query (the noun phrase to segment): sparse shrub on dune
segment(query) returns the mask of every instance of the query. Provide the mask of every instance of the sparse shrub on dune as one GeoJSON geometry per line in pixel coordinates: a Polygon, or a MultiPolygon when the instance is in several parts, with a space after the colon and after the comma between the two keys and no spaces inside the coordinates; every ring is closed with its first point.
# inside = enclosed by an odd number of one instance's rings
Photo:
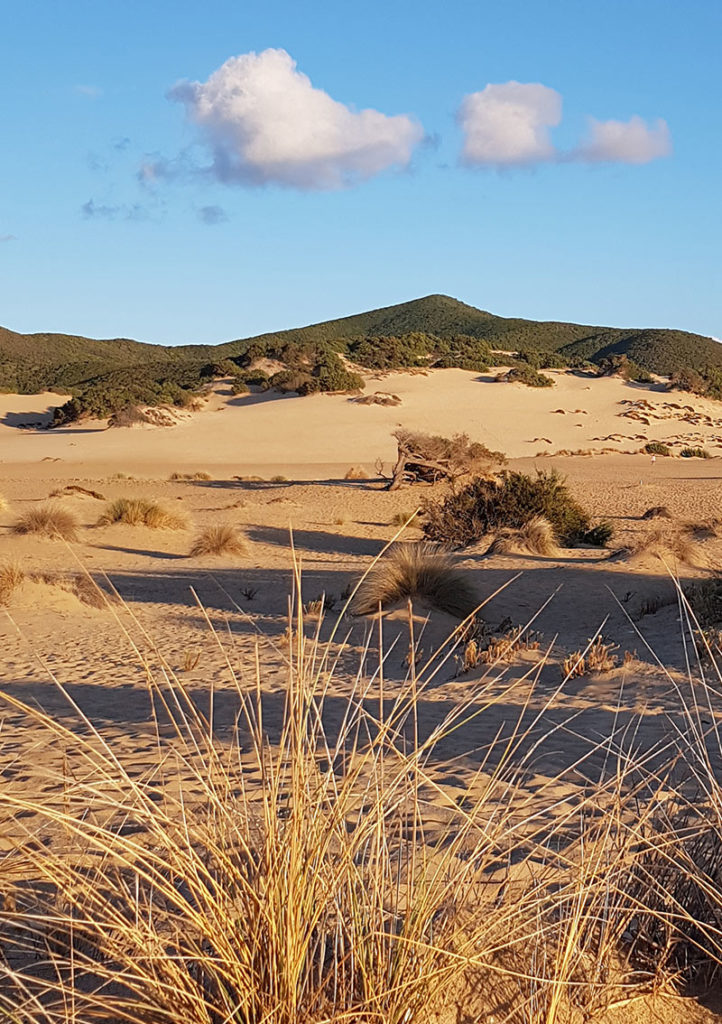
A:
{"type": "Polygon", "coordinates": [[[211,474],[205,471],[187,472],[180,472],[176,471],[170,475],[169,480],[173,482],[188,481],[208,481],[212,480],[211,474]]]}
{"type": "Polygon", "coordinates": [[[672,519],[673,517],[668,507],[666,506],[653,506],[646,510],[641,517],[644,520],[648,520],[657,518],[672,519]]]}
{"type": "Polygon", "coordinates": [[[680,456],[684,458],[693,458],[708,459],[712,458],[711,454],[708,450],[701,447],[685,447],[680,451],[680,456]]]}
{"type": "Polygon", "coordinates": [[[195,537],[189,553],[191,557],[234,555],[240,556],[247,554],[248,548],[244,537],[236,526],[228,524],[220,524],[207,527],[200,531],[195,537]]]}
{"type": "Polygon", "coordinates": [[[688,529],[672,526],[651,529],[639,535],[627,546],[614,553],[614,557],[622,557],[630,560],[657,559],[666,563],[680,563],[695,567],[705,567],[708,563],[708,559],[701,544],[688,529]]]}
{"type": "Polygon", "coordinates": [[[658,455],[664,457],[671,456],[672,452],[668,445],[658,441],[653,441],[647,443],[644,447],[644,452],[651,455],[658,455]]]}
{"type": "Polygon", "coordinates": [[[0,566],[0,606],[5,606],[9,604],[15,591],[21,586],[25,579],[25,574],[17,562],[6,562],[0,566]]]}
{"type": "Polygon", "coordinates": [[[404,600],[417,600],[462,619],[472,614],[480,603],[480,599],[466,572],[458,567],[452,556],[436,545],[426,542],[402,542],[394,545],[386,555],[379,559],[362,580],[351,605],[354,614],[370,614],[404,600]]]}
{"type": "Polygon", "coordinates": [[[55,504],[49,503],[31,509],[23,513],[14,524],[12,528],[15,534],[33,534],[53,539],[61,539],[67,541],[77,541],[79,523],[75,515],[71,512],[55,504]]]}
{"type": "Polygon", "coordinates": [[[690,610],[691,614],[700,627],[704,628],[722,625],[722,575],[717,573],[705,579],[692,581],[684,585],[683,590],[684,598],[690,610]]]}
{"type": "Polygon", "coordinates": [[[99,526],[110,525],[120,523],[133,526],[143,526],[154,529],[182,530],[188,527],[186,516],[169,511],[155,502],[141,498],[119,498],[109,504],[97,522],[99,526]]]}
{"type": "Polygon", "coordinates": [[[0,513],[8,508],[8,503],[5,497],[0,493],[0,513]]]}
{"type": "Polygon", "coordinates": [[[369,479],[369,475],[363,467],[354,465],[349,468],[343,478],[348,481],[363,480],[369,479]]]}
{"type": "Polygon", "coordinates": [[[398,489],[402,484],[413,482],[435,483],[442,480],[454,482],[464,477],[485,472],[506,462],[504,453],[491,450],[481,443],[471,441],[466,434],[458,434],[450,438],[399,428],[393,435],[397,443],[397,459],[388,486],[389,490],[398,489]]]}
{"type": "Polygon", "coordinates": [[[488,554],[531,554],[545,556],[552,556],[559,553],[558,543],[553,527],[549,521],[542,516],[537,515],[531,519],[521,527],[516,529],[503,529],[497,532],[488,550],[488,554]]]}
{"type": "Polygon", "coordinates": [[[536,477],[519,472],[506,472],[494,478],[479,477],[437,503],[429,501],[423,507],[424,531],[428,539],[453,547],[463,547],[481,540],[485,535],[501,530],[519,530],[536,517],[541,516],[549,522],[562,545],[598,542],[611,536],[611,527],[603,523],[592,529],[590,516],[569,493],[564,479],[555,471],[548,472],[537,471],[536,477]]]}

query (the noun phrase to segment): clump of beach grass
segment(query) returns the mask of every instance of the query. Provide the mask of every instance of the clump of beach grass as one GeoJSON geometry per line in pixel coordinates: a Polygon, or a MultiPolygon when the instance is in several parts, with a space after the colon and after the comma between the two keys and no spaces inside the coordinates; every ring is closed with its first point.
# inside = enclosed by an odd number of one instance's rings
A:
{"type": "Polygon", "coordinates": [[[176,471],[170,475],[169,480],[173,482],[188,481],[208,481],[212,480],[211,474],[205,471],[187,472],[182,472],[176,471]]]}
{"type": "Polygon", "coordinates": [[[393,545],[387,554],[378,560],[362,579],[351,604],[351,611],[356,614],[370,614],[404,600],[421,601],[449,614],[464,619],[473,613],[480,603],[480,598],[466,571],[460,568],[452,555],[437,545],[427,542],[401,542],[393,545]]]}
{"type": "Polygon", "coordinates": [[[708,561],[702,545],[696,537],[693,530],[683,526],[653,528],[640,534],[626,547],[619,550],[612,555],[636,561],[647,559],[657,559],[665,563],[674,563],[688,565],[694,567],[704,567],[708,561]]]}
{"type": "Polygon", "coordinates": [[[32,534],[52,539],[60,539],[70,542],[77,540],[79,524],[76,516],[72,512],[53,503],[47,503],[28,510],[21,515],[12,526],[13,533],[23,535],[32,534]]]}
{"type": "Polygon", "coordinates": [[[206,527],[197,533],[194,539],[189,553],[190,557],[209,556],[241,556],[248,553],[248,546],[238,527],[230,524],[219,524],[206,527]]]}
{"type": "Polygon", "coordinates": [[[151,500],[140,498],[125,498],[121,497],[109,503],[97,522],[101,526],[121,523],[133,526],[143,526],[154,529],[182,530],[187,528],[188,524],[187,518],[183,515],[169,511],[159,504],[151,500]]]}
{"type": "Polygon", "coordinates": [[[15,591],[21,586],[25,579],[25,574],[18,562],[6,562],[0,566],[0,606],[5,606],[9,604],[15,591]]]}
{"type": "Polygon", "coordinates": [[[353,465],[348,469],[344,476],[344,480],[349,481],[365,480],[369,479],[369,475],[362,466],[353,465]]]}
{"type": "Polygon", "coordinates": [[[230,750],[164,658],[149,690],[167,720],[166,739],[158,738],[157,772],[140,776],[135,756],[107,740],[88,718],[79,735],[64,720],[5,693],[0,698],[26,722],[34,737],[63,750],[62,767],[46,768],[42,796],[7,786],[0,790],[0,812],[29,839],[17,852],[23,863],[22,886],[3,883],[0,940],[11,929],[15,967],[0,959],[3,1009],[31,1009],[22,1024],[55,1019],[106,1022],[270,1022],[276,1024],[358,1021],[413,1024],[472,1000],[475,1020],[503,1013],[508,1020],[553,1024],[592,1012],[653,982],[653,972],[630,976],[620,944],[642,912],[643,901],[627,899],[619,881],[629,879],[629,859],[649,813],[637,793],[633,832],[625,831],[619,769],[596,786],[580,788],[576,799],[546,801],[537,821],[523,784],[523,766],[539,747],[522,723],[485,750],[483,771],[471,776],[463,805],[437,784],[443,740],[476,718],[490,697],[484,687],[448,707],[429,736],[421,735],[417,724],[433,670],[387,703],[380,670],[351,682],[342,708],[328,686],[333,650],[305,638],[298,581],[297,612],[288,629],[289,680],[281,717],[271,728],[262,707],[262,668],[250,686],[229,670],[227,698],[235,701],[244,757],[231,739],[230,750]],[[158,789],[156,783],[170,770],[174,784],[158,789]],[[41,841],[46,828],[57,836],[51,844],[41,841]]]}
{"type": "Polygon", "coordinates": [[[554,527],[545,517],[537,515],[517,529],[503,529],[498,531],[494,537],[487,553],[492,554],[515,554],[519,555],[528,554],[550,557],[559,553],[559,547],[554,527]]]}

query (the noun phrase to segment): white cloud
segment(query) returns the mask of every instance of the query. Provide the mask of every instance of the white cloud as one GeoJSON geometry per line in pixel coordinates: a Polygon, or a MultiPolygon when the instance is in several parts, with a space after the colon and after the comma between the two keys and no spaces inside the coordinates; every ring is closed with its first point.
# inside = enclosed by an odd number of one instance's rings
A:
{"type": "Polygon", "coordinates": [[[483,90],[465,96],[456,115],[465,137],[461,157],[463,163],[472,166],[506,167],[525,166],[556,159],[557,154],[549,136],[549,130],[561,121],[562,98],[555,90],[537,83],[522,83],[512,81],[502,84],[488,84],[483,90]]]}
{"type": "Polygon", "coordinates": [[[619,162],[631,164],[644,164],[661,157],[668,156],[672,150],[671,134],[665,120],[658,119],[650,126],[640,117],[635,115],[627,122],[614,120],[600,121],[593,118],[589,119],[589,135],[572,155],[573,159],[589,162],[619,162]]]}
{"type": "Polygon", "coordinates": [[[0,234],[0,244],[5,243],[11,242],[17,240],[17,236],[13,234],[0,234]]]}
{"type": "Polygon", "coordinates": [[[90,99],[97,99],[103,95],[103,90],[95,85],[79,84],[74,87],[74,91],[79,95],[85,96],[90,99]]]}
{"type": "Polygon", "coordinates": [[[314,86],[306,75],[297,70],[295,61],[283,49],[268,49],[258,54],[253,52],[229,59],[204,82],[181,82],[170,91],[170,98],[184,103],[188,120],[199,128],[201,139],[212,151],[212,176],[227,184],[260,185],[271,183],[302,189],[337,189],[373,176],[388,168],[408,166],[414,147],[423,139],[423,128],[407,115],[388,116],[370,108],[356,112],[314,86]]]}

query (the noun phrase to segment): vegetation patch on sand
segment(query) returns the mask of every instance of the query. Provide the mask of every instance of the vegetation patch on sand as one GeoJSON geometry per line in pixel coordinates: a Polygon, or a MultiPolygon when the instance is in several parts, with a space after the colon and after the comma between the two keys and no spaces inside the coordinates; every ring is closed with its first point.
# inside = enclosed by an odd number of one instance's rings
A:
{"type": "Polygon", "coordinates": [[[132,526],[143,526],[154,529],[180,530],[188,528],[187,516],[169,511],[159,504],[151,500],[140,498],[119,498],[109,503],[98,521],[98,526],[103,526],[121,523],[132,526]]]}
{"type": "Polygon", "coordinates": [[[538,516],[547,521],[562,545],[569,546],[582,543],[603,546],[611,536],[612,526],[606,522],[593,527],[589,515],[570,494],[564,479],[553,469],[549,472],[538,471],[534,477],[520,472],[505,472],[493,478],[480,476],[439,502],[427,501],[423,507],[423,530],[429,540],[453,547],[464,547],[477,542],[488,534],[503,530],[520,530],[538,516]]]}
{"type": "Polygon", "coordinates": [[[12,529],[15,534],[32,534],[53,539],[61,539],[67,541],[77,541],[79,524],[76,516],[71,512],[53,503],[48,503],[28,510],[21,515],[13,525],[12,529]]]}
{"type": "Polygon", "coordinates": [[[248,553],[248,544],[237,526],[226,524],[220,524],[206,527],[198,533],[194,539],[189,553],[190,557],[211,556],[241,556],[248,553]]]}
{"type": "Polygon", "coordinates": [[[528,554],[544,556],[552,556],[559,553],[559,549],[555,532],[551,523],[541,515],[535,515],[521,527],[516,529],[505,528],[496,533],[488,550],[488,554],[528,554]]]}
{"type": "Polygon", "coordinates": [[[463,569],[459,568],[451,555],[434,544],[425,542],[398,542],[372,566],[362,579],[351,604],[351,610],[356,614],[370,614],[404,600],[420,601],[456,617],[463,619],[472,614],[482,601],[463,569]]]}

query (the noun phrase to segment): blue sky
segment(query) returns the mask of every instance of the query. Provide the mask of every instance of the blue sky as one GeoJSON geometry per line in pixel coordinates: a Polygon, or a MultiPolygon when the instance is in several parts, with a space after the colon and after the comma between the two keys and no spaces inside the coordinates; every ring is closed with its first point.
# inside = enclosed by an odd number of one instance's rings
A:
{"type": "Polygon", "coordinates": [[[0,8],[0,240],[0,324],[21,331],[53,330],[102,337],[127,336],[162,343],[214,342],[316,321],[441,291],[501,315],[621,325],[671,326],[722,337],[721,199],[722,4],[717,0],[487,0],[327,2],[192,0],[4,0],[0,8]]]}

